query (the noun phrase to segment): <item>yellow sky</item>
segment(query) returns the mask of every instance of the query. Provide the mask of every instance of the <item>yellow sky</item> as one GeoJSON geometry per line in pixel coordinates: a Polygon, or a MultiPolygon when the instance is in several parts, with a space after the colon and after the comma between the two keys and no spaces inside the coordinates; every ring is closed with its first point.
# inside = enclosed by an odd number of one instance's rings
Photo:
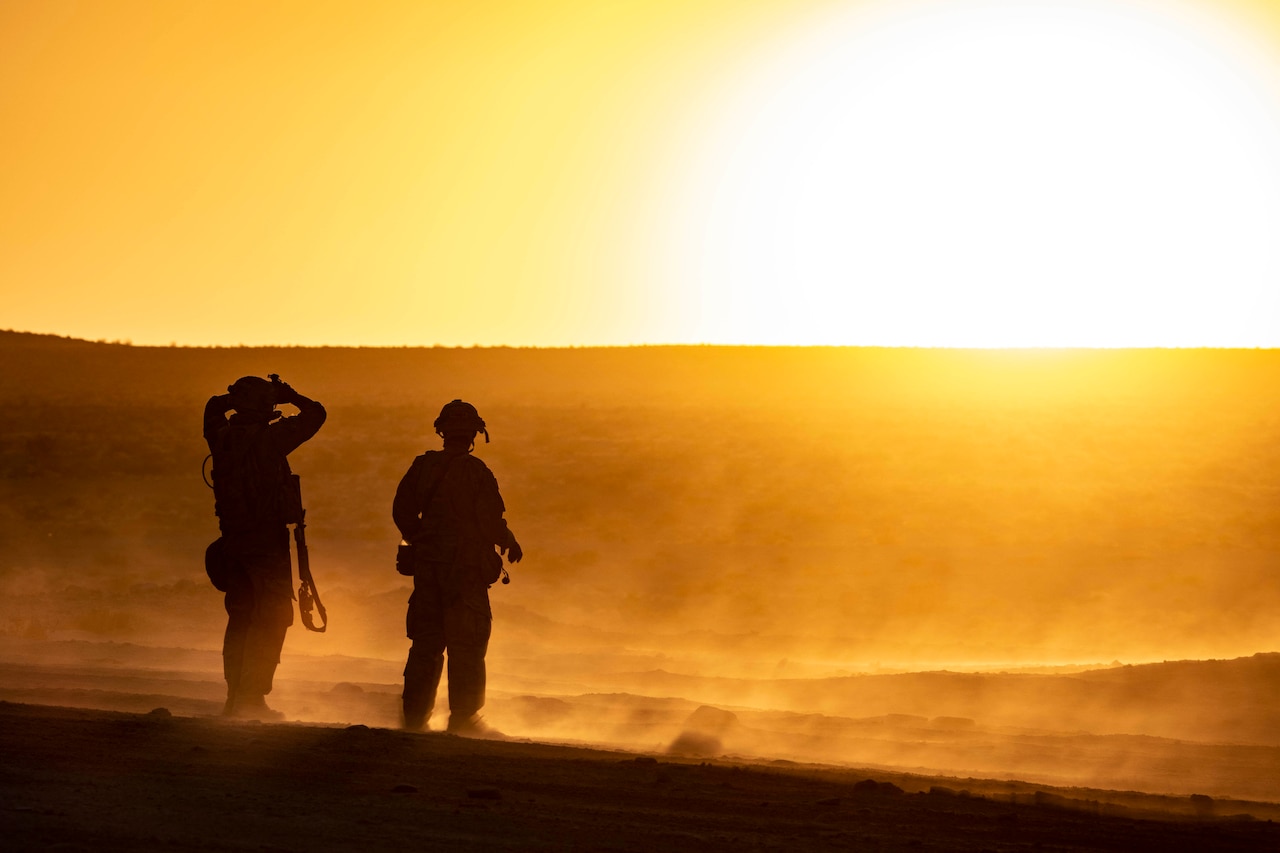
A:
{"type": "Polygon", "coordinates": [[[157,344],[569,345],[700,342],[940,345],[1280,345],[1280,251],[1272,247],[1280,212],[1280,93],[1277,3],[1266,0],[1084,0],[1036,3],[1048,17],[1017,18],[1008,0],[904,0],[894,4],[800,0],[453,2],[0,2],[0,327],[157,344]],[[990,37],[996,46],[1021,39],[1034,57],[1044,32],[1067,33],[1048,47],[1057,65],[977,69],[920,66],[913,53],[990,37]],[[935,115],[948,78],[981,90],[991,80],[1044,79],[1045,86],[966,104],[960,124],[897,124],[897,115],[935,115]],[[1063,215],[1071,184],[1037,184],[1075,154],[1044,149],[1048,138],[1103,147],[1080,167],[1096,183],[1063,215]],[[1084,109],[1108,89],[1084,71],[1103,66],[1136,103],[1118,116],[1084,109]],[[1169,161],[1146,175],[1148,127],[1169,161]],[[924,69],[914,88],[884,87],[904,67],[924,69]],[[1026,124],[1065,115],[1073,123],[1044,136],[1026,124]],[[1130,84],[1123,56],[1159,72],[1130,84]],[[824,185],[866,202],[857,210],[822,195],[824,185]],[[884,177],[888,202],[866,190],[869,175],[884,177]],[[1016,154],[974,163],[998,141],[1016,154]],[[986,178],[961,186],[948,177],[987,170],[986,178]],[[1177,133],[1180,121],[1222,132],[1177,133]],[[915,159],[881,162],[898,150],[915,159]]]}

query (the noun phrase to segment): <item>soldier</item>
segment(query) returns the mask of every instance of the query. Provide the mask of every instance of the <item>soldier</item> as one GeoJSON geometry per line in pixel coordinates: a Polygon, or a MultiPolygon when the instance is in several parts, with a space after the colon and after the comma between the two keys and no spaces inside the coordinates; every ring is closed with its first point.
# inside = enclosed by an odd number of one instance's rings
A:
{"type": "Polygon", "coordinates": [[[217,587],[224,591],[228,619],[223,646],[224,674],[228,689],[224,715],[250,719],[279,719],[284,716],[266,706],[265,697],[270,691],[287,629],[293,622],[292,567],[287,524],[300,520],[300,498],[290,494],[291,470],[286,456],[317,433],[327,417],[323,405],[302,395],[273,375],[272,381],[247,375],[228,387],[228,394],[211,397],[204,411],[204,436],[212,454],[215,509],[223,536],[210,548],[209,569],[217,587]],[[298,414],[287,418],[273,407],[286,402],[298,408],[298,414]]]}
{"type": "Polygon", "coordinates": [[[483,432],[488,443],[489,434],[475,407],[458,399],[446,404],[432,426],[443,439],[443,451],[429,451],[415,459],[399,484],[393,503],[393,519],[408,546],[410,568],[415,583],[407,611],[407,635],[413,641],[404,672],[403,712],[405,729],[422,730],[432,713],[447,651],[450,714],[446,731],[468,737],[502,737],[477,715],[485,703],[485,656],[493,622],[487,587],[503,576],[502,553],[513,564],[522,560],[522,551],[503,517],[505,510],[496,479],[480,458],[470,455],[477,435],[483,432]]]}

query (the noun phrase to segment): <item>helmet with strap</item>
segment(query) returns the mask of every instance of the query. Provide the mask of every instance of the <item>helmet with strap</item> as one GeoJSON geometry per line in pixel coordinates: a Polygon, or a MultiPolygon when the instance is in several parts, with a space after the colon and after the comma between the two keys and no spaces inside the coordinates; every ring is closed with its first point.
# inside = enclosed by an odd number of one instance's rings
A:
{"type": "Polygon", "coordinates": [[[479,415],[475,406],[460,399],[455,399],[445,405],[433,424],[436,433],[444,438],[454,435],[472,436],[477,433],[483,433],[488,444],[489,438],[485,422],[479,415]]]}

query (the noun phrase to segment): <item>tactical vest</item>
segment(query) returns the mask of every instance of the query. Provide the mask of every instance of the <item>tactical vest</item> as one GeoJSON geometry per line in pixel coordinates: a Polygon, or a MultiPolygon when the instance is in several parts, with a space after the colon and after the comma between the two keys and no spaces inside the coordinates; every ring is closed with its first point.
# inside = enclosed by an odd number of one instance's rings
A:
{"type": "Polygon", "coordinates": [[[215,499],[215,514],[219,517],[221,530],[228,532],[281,526],[296,521],[296,510],[293,506],[291,470],[285,455],[275,450],[268,436],[268,424],[260,423],[248,425],[229,425],[220,432],[214,445],[212,475],[215,499]]]}

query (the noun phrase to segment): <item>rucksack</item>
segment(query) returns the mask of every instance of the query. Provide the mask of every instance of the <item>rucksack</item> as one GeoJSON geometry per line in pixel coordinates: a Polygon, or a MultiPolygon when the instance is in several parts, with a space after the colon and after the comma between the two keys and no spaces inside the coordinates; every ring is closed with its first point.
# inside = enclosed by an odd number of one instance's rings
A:
{"type": "Polygon", "coordinates": [[[267,424],[259,423],[245,426],[229,425],[218,434],[212,453],[213,462],[212,477],[215,496],[215,511],[224,530],[292,523],[296,521],[289,488],[291,472],[286,456],[273,448],[268,436],[267,424]]]}

